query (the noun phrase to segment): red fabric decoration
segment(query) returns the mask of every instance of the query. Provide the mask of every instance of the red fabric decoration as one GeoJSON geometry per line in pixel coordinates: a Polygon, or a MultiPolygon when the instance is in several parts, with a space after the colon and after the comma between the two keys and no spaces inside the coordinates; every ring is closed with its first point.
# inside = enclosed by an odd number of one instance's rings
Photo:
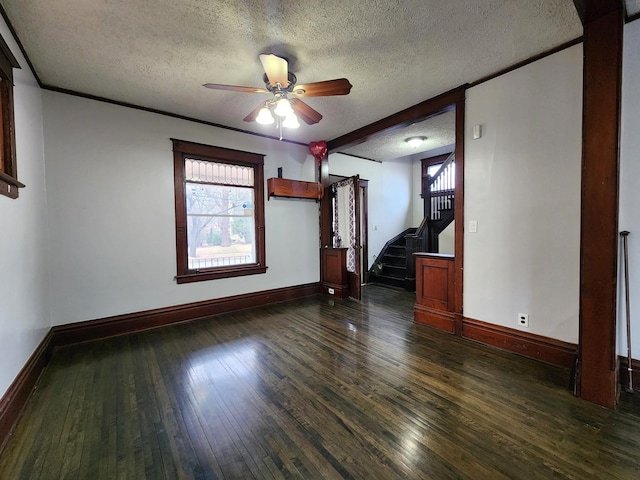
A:
{"type": "Polygon", "coordinates": [[[312,155],[316,158],[318,165],[327,153],[327,145],[326,141],[320,141],[318,142],[311,142],[309,145],[309,150],[312,155]]]}

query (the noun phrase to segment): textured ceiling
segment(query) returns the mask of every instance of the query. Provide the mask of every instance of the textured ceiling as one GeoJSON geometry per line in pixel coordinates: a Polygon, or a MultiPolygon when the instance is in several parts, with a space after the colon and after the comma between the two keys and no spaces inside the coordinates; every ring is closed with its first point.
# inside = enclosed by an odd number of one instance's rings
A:
{"type": "Polygon", "coordinates": [[[285,131],[285,138],[306,143],[315,140],[329,140],[373,122],[460,85],[481,78],[581,36],[582,28],[572,0],[329,0],[317,1],[285,0],[180,0],[0,0],[42,84],[88,94],[260,133],[276,135],[275,127],[242,122],[242,118],[257,106],[267,95],[209,90],[200,85],[207,82],[263,87],[259,53],[275,53],[289,58],[290,68],[302,83],[345,77],[354,85],[349,96],[310,98],[306,102],[325,116],[319,124],[285,131]]]}
{"type": "Polygon", "coordinates": [[[422,122],[399,129],[379,134],[370,138],[365,142],[339,151],[339,152],[379,161],[385,161],[393,159],[407,157],[451,145],[455,143],[455,111],[451,111],[430,118],[422,122]],[[417,136],[427,137],[421,146],[415,148],[410,146],[405,140],[417,136]]]}
{"type": "Polygon", "coordinates": [[[640,0],[627,0],[625,1],[626,5],[627,15],[630,16],[636,15],[636,14],[640,13],[640,0]]]}

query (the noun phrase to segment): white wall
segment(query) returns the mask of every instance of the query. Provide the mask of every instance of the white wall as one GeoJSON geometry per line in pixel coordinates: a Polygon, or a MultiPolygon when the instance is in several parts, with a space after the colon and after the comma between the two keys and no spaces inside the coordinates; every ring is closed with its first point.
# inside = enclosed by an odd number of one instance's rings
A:
{"type": "Polygon", "coordinates": [[[516,319],[518,312],[529,313],[529,332],[571,342],[578,342],[580,199],[582,101],[582,45],[577,45],[467,90],[465,132],[465,200],[464,315],[478,320],[518,329],[516,319]],[[476,124],[482,124],[483,137],[477,140],[472,140],[471,129],[476,124]],[[478,233],[468,233],[467,223],[472,220],[478,221],[478,233]]]}
{"type": "Polygon", "coordinates": [[[412,188],[412,171],[411,162],[407,160],[393,160],[380,163],[337,153],[329,155],[329,174],[347,176],[359,175],[361,179],[369,180],[368,195],[368,241],[369,266],[373,265],[374,257],[378,255],[386,242],[406,229],[412,226],[411,196],[412,188]]]}
{"type": "Polygon", "coordinates": [[[0,195],[0,269],[3,285],[0,289],[0,344],[2,348],[2,359],[0,363],[0,397],[4,394],[29,357],[44,337],[50,326],[49,306],[46,216],[41,93],[36,81],[4,21],[0,18],[0,32],[22,68],[14,70],[14,92],[17,166],[18,178],[27,187],[20,190],[19,198],[15,200],[0,195]]]}
{"type": "MultiPolygon", "coordinates": [[[[620,183],[619,224],[620,231],[627,230],[631,232],[628,238],[629,246],[630,304],[632,327],[633,358],[640,358],[640,190],[638,182],[640,178],[640,98],[638,94],[638,85],[640,85],[640,58],[637,54],[640,50],[640,21],[635,21],[625,25],[624,36],[623,59],[621,150],[620,183]]],[[[627,356],[625,296],[622,257],[622,247],[620,253],[619,297],[618,314],[618,353],[627,356]]]]}
{"type": "Polygon", "coordinates": [[[315,168],[313,159],[304,147],[91,100],[45,91],[43,95],[48,197],[52,259],[52,322],[56,325],[240,294],[319,281],[319,236],[318,203],[310,200],[274,199],[265,202],[267,274],[177,285],[174,279],[176,268],[172,138],[265,154],[265,180],[276,175],[278,166],[284,167],[285,178],[315,181],[315,168]]]}
{"type": "Polygon", "coordinates": [[[440,233],[438,240],[438,253],[449,254],[455,254],[455,219],[440,233]]]}

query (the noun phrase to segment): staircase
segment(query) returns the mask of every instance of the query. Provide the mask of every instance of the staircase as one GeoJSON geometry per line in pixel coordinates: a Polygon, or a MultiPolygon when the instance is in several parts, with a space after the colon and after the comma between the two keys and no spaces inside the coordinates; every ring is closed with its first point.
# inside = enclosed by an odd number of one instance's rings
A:
{"type": "Polygon", "coordinates": [[[380,254],[376,259],[369,273],[369,282],[374,283],[403,288],[409,290],[413,289],[407,275],[407,235],[415,235],[417,228],[409,228],[387,242],[383,248],[380,254]]]}
{"type": "Polygon", "coordinates": [[[433,176],[426,175],[423,180],[424,219],[418,228],[409,228],[387,242],[376,259],[369,272],[369,282],[402,288],[415,292],[415,261],[413,253],[418,252],[439,252],[439,234],[454,220],[455,198],[455,157],[452,153],[433,176]]]}

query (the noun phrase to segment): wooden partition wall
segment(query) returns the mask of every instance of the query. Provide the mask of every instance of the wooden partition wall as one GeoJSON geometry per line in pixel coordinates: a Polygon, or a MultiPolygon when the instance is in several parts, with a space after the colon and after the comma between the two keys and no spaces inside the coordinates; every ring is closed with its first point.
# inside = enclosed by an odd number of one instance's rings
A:
{"type": "Polygon", "coordinates": [[[423,323],[452,333],[456,333],[455,310],[455,290],[454,286],[455,270],[454,256],[446,254],[426,253],[416,253],[416,300],[414,308],[414,317],[417,322],[423,323]]]}

